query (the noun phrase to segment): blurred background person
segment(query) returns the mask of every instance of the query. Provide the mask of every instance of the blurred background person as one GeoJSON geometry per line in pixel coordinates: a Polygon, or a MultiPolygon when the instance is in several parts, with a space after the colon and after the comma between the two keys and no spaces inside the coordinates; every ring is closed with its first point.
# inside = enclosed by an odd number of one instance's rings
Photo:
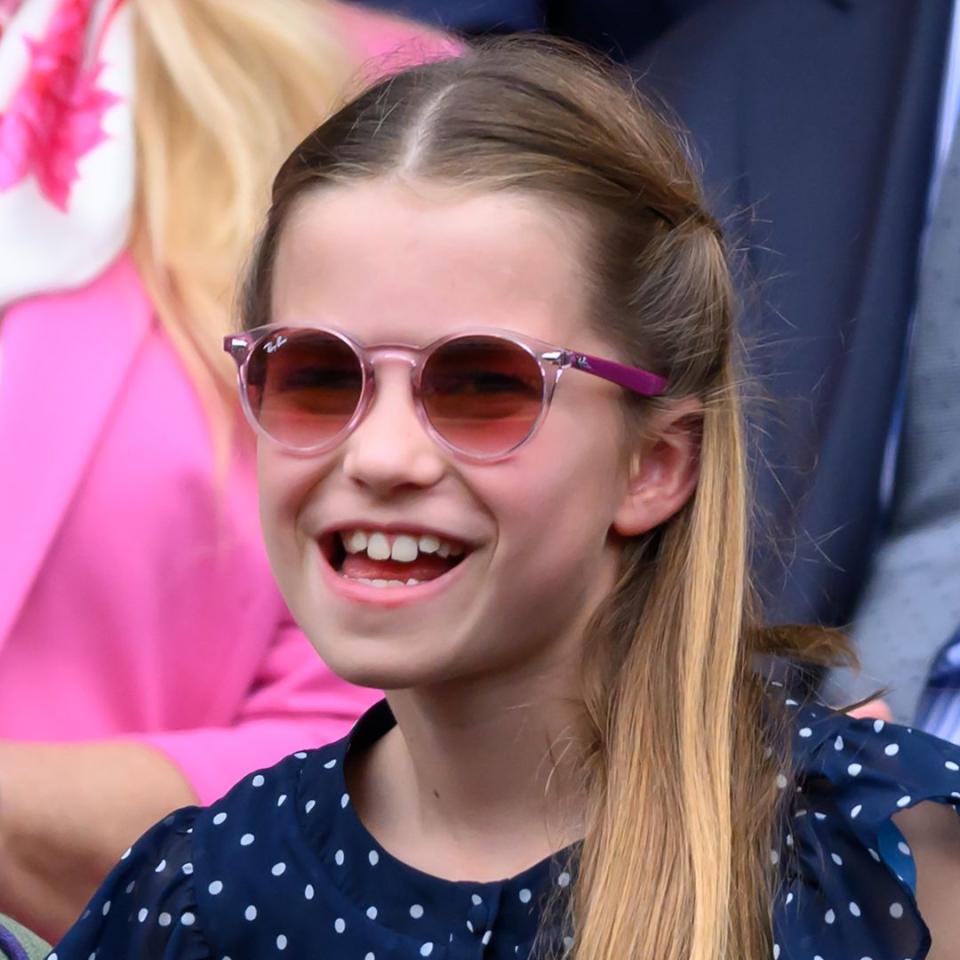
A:
{"type": "Polygon", "coordinates": [[[628,60],[669,27],[694,10],[704,5],[708,0],[600,0],[589,2],[582,0],[360,0],[364,5],[376,9],[386,10],[472,36],[523,31],[547,32],[588,44],[617,59],[628,60]]]}
{"type": "Polygon", "coordinates": [[[447,41],[397,20],[332,3],[289,0],[5,0],[0,5],[0,729],[0,908],[52,939],[73,919],[119,853],[159,816],[186,803],[209,803],[246,772],[300,748],[342,735],[372,696],[332,677],[292,622],[273,584],[260,539],[252,462],[246,436],[233,430],[232,375],[221,349],[235,282],[280,159],[341,100],[382,55],[398,63],[451,51],[447,41]]]}
{"type": "Polygon", "coordinates": [[[717,206],[743,250],[748,282],[756,282],[743,318],[756,376],[773,403],[753,410],[765,429],[757,456],[759,493],[769,528],[783,549],[759,551],[758,570],[774,620],[850,626],[863,666],[860,675],[833,674],[825,692],[835,702],[855,700],[887,685],[893,715],[960,743],[960,281],[960,20],[953,0],[779,3],[762,0],[717,0],[681,24],[635,64],[643,83],[657,87],[692,131],[717,206]]]}

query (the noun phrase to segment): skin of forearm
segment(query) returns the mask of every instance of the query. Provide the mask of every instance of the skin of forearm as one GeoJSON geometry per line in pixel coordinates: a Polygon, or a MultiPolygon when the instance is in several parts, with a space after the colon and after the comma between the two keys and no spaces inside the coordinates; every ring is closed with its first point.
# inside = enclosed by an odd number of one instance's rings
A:
{"type": "Polygon", "coordinates": [[[196,802],[195,794],[177,767],[159,751],[135,742],[119,741],[66,744],[27,743],[0,741],[0,913],[7,913],[52,942],[57,940],[80,914],[91,895],[122,854],[146,829],[175,809],[196,802]]]}

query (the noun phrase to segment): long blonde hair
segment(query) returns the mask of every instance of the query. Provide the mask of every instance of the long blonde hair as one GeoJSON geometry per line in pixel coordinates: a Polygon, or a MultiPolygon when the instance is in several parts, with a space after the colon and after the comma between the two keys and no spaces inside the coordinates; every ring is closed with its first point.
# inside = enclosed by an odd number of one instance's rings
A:
{"type": "MultiPolygon", "coordinates": [[[[783,757],[786,737],[751,665],[755,653],[785,653],[823,660],[843,650],[838,638],[813,629],[763,629],[757,624],[748,575],[748,488],[734,349],[735,296],[720,230],[708,214],[685,148],[672,130],[613,69],[554,41],[516,39],[489,43],[460,59],[411,70],[367,92],[307,138],[290,157],[275,180],[272,208],[248,280],[243,310],[247,327],[268,322],[272,269],[279,235],[292,206],[304,192],[329,184],[402,172],[403,176],[485,190],[531,191],[585,215],[594,289],[594,323],[628,361],[665,373],[671,381],[666,405],[684,396],[700,399],[699,482],[690,502],[659,529],[626,544],[618,584],[590,625],[583,703],[593,732],[585,750],[589,811],[570,910],[575,960],[754,960],[770,956],[771,848],[778,816],[775,756],[783,757]]],[[[651,402],[628,402],[627,416],[641,430],[651,402]]]]}
{"type": "Polygon", "coordinates": [[[293,146],[340,103],[354,68],[323,3],[304,0],[133,0],[137,64],[135,121],[138,147],[136,201],[130,248],[162,322],[179,351],[209,410],[229,393],[231,367],[221,348],[222,336],[235,327],[232,317],[236,279],[269,200],[269,185],[276,168],[293,146]]]}

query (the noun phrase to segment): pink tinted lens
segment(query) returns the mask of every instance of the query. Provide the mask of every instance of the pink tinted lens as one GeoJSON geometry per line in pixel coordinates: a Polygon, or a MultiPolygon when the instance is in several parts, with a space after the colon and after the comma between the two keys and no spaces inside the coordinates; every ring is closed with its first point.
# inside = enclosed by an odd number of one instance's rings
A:
{"type": "Polygon", "coordinates": [[[297,449],[317,448],[332,441],[347,427],[360,401],[363,384],[363,372],[359,359],[350,347],[336,336],[320,331],[287,329],[275,333],[261,341],[250,354],[246,370],[246,391],[250,409],[262,429],[281,444],[297,449]]]}
{"type": "Polygon", "coordinates": [[[437,348],[429,357],[422,372],[421,395],[426,414],[434,428],[452,446],[470,455],[490,457],[507,453],[528,437],[540,416],[544,393],[543,377],[537,359],[522,347],[504,338],[493,336],[469,336],[450,341],[437,348]]]}

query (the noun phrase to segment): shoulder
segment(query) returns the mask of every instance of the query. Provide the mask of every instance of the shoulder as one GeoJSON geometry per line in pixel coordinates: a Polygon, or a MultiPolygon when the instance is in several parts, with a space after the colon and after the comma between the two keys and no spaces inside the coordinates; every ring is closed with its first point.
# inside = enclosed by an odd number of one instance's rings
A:
{"type": "MultiPolygon", "coordinates": [[[[193,839],[198,867],[196,882],[204,887],[230,876],[231,885],[253,889],[263,880],[262,865],[277,851],[305,838],[315,810],[319,816],[333,815],[343,794],[342,763],[348,740],[344,739],[318,749],[298,751],[272,766],[248,774],[220,799],[197,813],[193,825],[193,839]]],[[[270,861],[271,868],[280,861],[270,861]]]]}
{"type": "MultiPolygon", "coordinates": [[[[279,933],[269,924],[252,923],[262,911],[266,919],[289,907],[275,879],[302,866],[304,855],[302,793],[311,767],[340,762],[345,740],[317,750],[297,752],[274,766],[246,776],[222,798],[206,808],[187,807],[162,820],[125,853],[85,911],[51,956],[59,960],[86,959],[95,952],[102,957],[142,956],[163,960],[209,960],[241,945],[248,956],[276,952],[279,933]]],[[[335,788],[313,802],[335,804],[335,788]]]]}
{"type": "MultiPolygon", "coordinates": [[[[777,782],[787,791],[784,828],[778,850],[771,851],[771,859],[780,865],[782,886],[775,903],[775,952],[787,960],[806,956],[870,957],[874,960],[919,960],[929,954],[930,933],[918,903],[918,862],[922,871],[927,863],[903,834],[905,813],[931,801],[945,806],[942,816],[920,816],[920,824],[960,837],[960,825],[952,808],[960,799],[960,748],[913,729],[870,719],[856,719],[818,705],[787,704],[793,715],[793,772],[786,771],[777,782]]],[[[910,839],[922,834],[913,826],[909,827],[910,839]]]]}
{"type": "Polygon", "coordinates": [[[818,704],[801,705],[787,699],[788,709],[792,710],[794,766],[801,780],[827,779],[833,785],[836,796],[862,797],[865,801],[854,816],[852,807],[847,812],[861,822],[874,823],[876,817],[885,818],[924,799],[940,799],[950,802],[960,798],[960,747],[910,727],[875,719],[859,719],[818,704]]]}
{"type": "Polygon", "coordinates": [[[200,808],[190,807],[176,812],[157,824],[123,855],[78,920],[50,955],[50,960],[84,960],[93,955],[114,957],[141,956],[164,960],[209,960],[212,956],[197,915],[197,904],[192,882],[193,866],[192,831],[200,808]]]}

